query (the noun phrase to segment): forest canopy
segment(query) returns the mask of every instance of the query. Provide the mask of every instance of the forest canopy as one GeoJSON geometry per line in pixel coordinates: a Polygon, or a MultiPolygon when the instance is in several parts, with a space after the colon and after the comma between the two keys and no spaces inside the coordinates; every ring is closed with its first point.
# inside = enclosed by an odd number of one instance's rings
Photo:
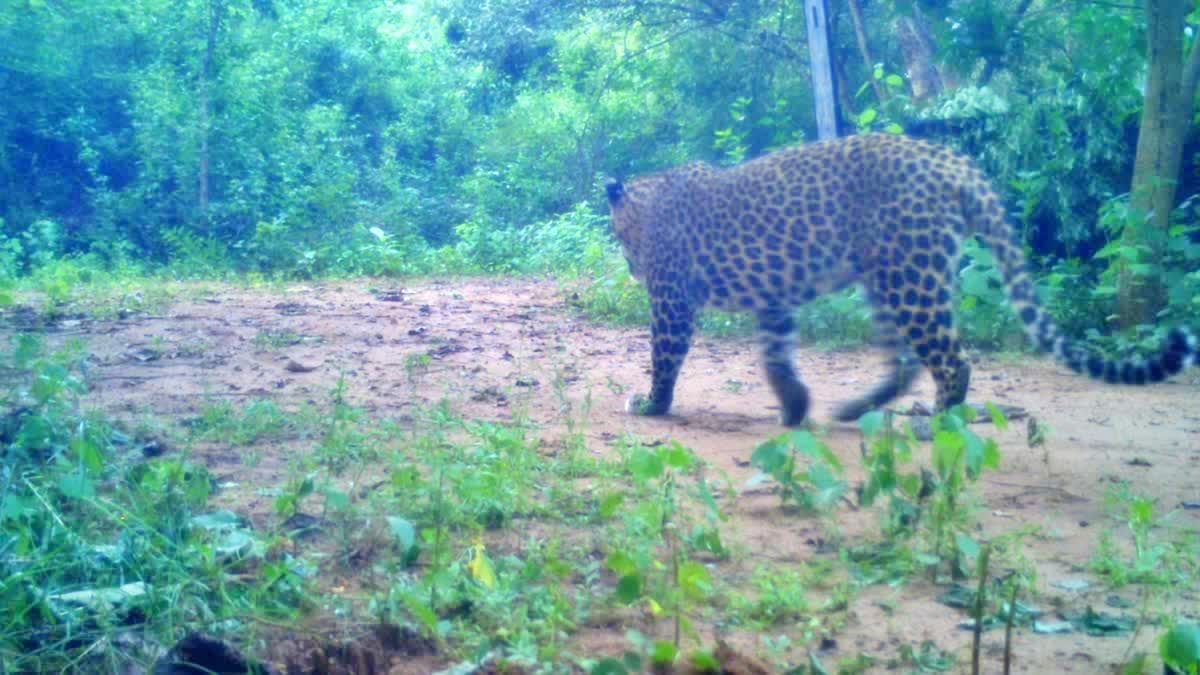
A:
{"type": "MultiPolygon", "coordinates": [[[[792,0],[573,0],[432,1],[138,0],[76,2],[24,0],[0,6],[0,137],[0,263],[8,276],[27,274],[50,261],[76,255],[108,268],[166,269],[178,275],[255,271],[275,276],[480,270],[518,271],[538,231],[566,217],[602,232],[600,187],[607,176],[628,176],[694,158],[727,164],[816,136],[802,2],[792,0]]],[[[1147,219],[1129,200],[1148,76],[1147,8],[1174,3],[1050,2],[1034,0],[834,0],[828,3],[839,122],[843,133],[908,130],[956,145],[980,160],[1004,194],[1049,282],[1084,278],[1102,294],[1087,301],[1105,317],[1122,274],[1154,275],[1174,313],[1194,310],[1197,293],[1195,237],[1130,237],[1130,225],[1147,219]]],[[[1170,228],[1195,233],[1194,86],[1186,101],[1185,130],[1170,228]]],[[[1160,20],[1180,51],[1192,50],[1196,10],[1185,18],[1160,20]]]]}

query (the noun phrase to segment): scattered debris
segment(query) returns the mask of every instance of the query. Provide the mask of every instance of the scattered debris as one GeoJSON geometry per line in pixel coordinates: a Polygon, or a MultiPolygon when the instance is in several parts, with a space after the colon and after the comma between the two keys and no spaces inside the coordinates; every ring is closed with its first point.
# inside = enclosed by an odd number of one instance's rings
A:
{"type": "Polygon", "coordinates": [[[1033,632],[1039,634],[1061,634],[1073,632],[1074,628],[1070,622],[1062,621],[1035,621],[1033,625],[1033,632]]]}
{"type": "Polygon", "coordinates": [[[151,347],[131,345],[129,349],[126,350],[125,354],[129,359],[138,361],[143,363],[157,360],[162,357],[162,351],[151,347]]]}
{"type": "Polygon", "coordinates": [[[289,359],[283,368],[288,372],[295,373],[305,373],[317,370],[320,367],[316,365],[311,366],[303,364],[293,359],[289,359]]]}
{"type": "Polygon", "coordinates": [[[1091,587],[1089,580],[1077,578],[1067,578],[1058,580],[1051,583],[1052,586],[1071,592],[1081,592],[1091,587]]]}
{"type": "Polygon", "coordinates": [[[507,395],[498,387],[494,385],[489,385],[481,389],[475,391],[471,394],[470,399],[475,402],[494,401],[497,406],[502,406],[507,405],[508,401],[507,395]]]}
{"type": "Polygon", "coordinates": [[[1031,415],[1027,418],[1026,433],[1027,446],[1031,448],[1042,446],[1046,439],[1049,429],[1035,417],[1031,415]]]}
{"type": "Polygon", "coordinates": [[[282,523],[282,530],[289,533],[289,535],[295,538],[301,538],[315,534],[326,525],[325,520],[320,518],[299,512],[296,512],[282,523]]]}
{"type": "Polygon", "coordinates": [[[1132,632],[1138,622],[1135,617],[1122,614],[1113,614],[1095,611],[1092,607],[1088,606],[1083,611],[1065,611],[1061,613],[1063,619],[1072,623],[1075,628],[1091,636],[1112,636],[1132,632]]]}
{"type": "Polygon", "coordinates": [[[446,356],[466,351],[466,347],[457,341],[451,340],[451,341],[443,343],[428,351],[427,354],[434,359],[441,359],[446,356]]]}
{"type": "Polygon", "coordinates": [[[289,302],[282,302],[274,305],[273,308],[281,314],[285,316],[297,316],[306,315],[309,310],[305,305],[299,303],[289,302]]]}

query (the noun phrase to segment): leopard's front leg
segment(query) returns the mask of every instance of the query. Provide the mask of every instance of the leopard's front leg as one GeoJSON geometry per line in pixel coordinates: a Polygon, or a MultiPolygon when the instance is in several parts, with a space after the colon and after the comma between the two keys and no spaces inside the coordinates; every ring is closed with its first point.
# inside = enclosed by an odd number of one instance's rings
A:
{"type": "Polygon", "coordinates": [[[632,414],[648,416],[664,415],[669,411],[678,374],[688,351],[694,328],[695,309],[684,294],[675,289],[651,288],[652,384],[649,396],[633,395],[627,400],[626,411],[632,414]]]}

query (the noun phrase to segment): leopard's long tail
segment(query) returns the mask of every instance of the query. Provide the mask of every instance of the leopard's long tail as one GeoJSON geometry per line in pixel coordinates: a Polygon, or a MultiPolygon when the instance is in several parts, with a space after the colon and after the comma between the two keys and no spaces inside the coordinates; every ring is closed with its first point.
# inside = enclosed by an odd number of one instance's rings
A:
{"type": "Polygon", "coordinates": [[[1022,248],[995,192],[989,188],[981,190],[976,182],[970,189],[964,187],[962,203],[967,226],[990,248],[1004,278],[1008,297],[1028,336],[1038,348],[1053,355],[1066,366],[1079,373],[1114,384],[1140,385],[1162,381],[1189,366],[1200,365],[1200,350],[1195,336],[1185,326],[1171,329],[1158,353],[1147,358],[1110,359],[1065,337],[1047,312],[1038,304],[1022,248]]]}

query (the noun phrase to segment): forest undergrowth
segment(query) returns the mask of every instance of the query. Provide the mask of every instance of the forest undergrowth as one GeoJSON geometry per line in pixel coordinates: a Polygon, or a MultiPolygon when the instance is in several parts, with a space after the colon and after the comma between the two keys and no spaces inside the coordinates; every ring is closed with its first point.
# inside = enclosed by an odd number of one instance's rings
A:
{"type": "MultiPolygon", "coordinates": [[[[361,640],[364,634],[391,634],[379,658],[417,660],[416,672],[452,666],[617,673],[669,666],[703,672],[733,658],[730,645],[771,672],[869,672],[881,666],[941,670],[970,658],[952,645],[918,644],[821,656],[847,626],[849,608],[873,588],[932,587],[965,621],[1029,631],[1052,624],[1038,607],[1038,568],[1026,555],[1027,542],[1046,535],[1033,527],[981,530],[977,480],[998,464],[1003,450],[966,424],[976,413],[967,408],[932,422],[932,444],[920,443],[900,421],[875,413],[860,421],[861,466],[850,468],[824,444],[822,428],[784,433],[753,448],[749,460],[759,475],[742,485],[679,441],[622,436],[599,448],[591,431],[592,393],[569,393],[569,373],[557,369],[549,385],[558,415],[538,422],[523,411],[518,378],[507,422],[464,417],[452,396],[427,401],[417,394],[441,378],[432,352],[409,354],[396,375],[405,414],[374,413],[355,403],[352,378],[338,377],[304,403],[286,403],[265,393],[242,399],[207,394],[183,417],[103,412],[88,398],[94,359],[83,340],[60,335],[78,322],[133,322],[187,300],[201,303],[221,282],[175,282],[102,272],[90,277],[81,263],[60,297],[38,287],[61,272],[23,280],[5,314],[19,330],[7,334],[4,396],[3,575],[0,596],[6,618],[0,657],[7,671],[116,670],[146,666],[193,630],[226,640],[254,658],[278,665],[299,657],[263,647],[281,640],[361,640]],[[805,560],[757,559],[728,527],[727,509],[743,492],[767,489],[781,515],[823,530],[824,554],[805,560]],[[194,452],[227,445],[248,469],[288,448],[278,480],[255,490],[270,503],[269,516],[253,519],[221,502],[237,479],[213,476],[194,452]],[[587,639],[602,626],[620,635],[620,646],[594,651],[587,639]],[[875,527],[842,531],[839,521],[849,505],[875,527]]],[[[1186,652],[1195,629],[1169,600],[1172,587],[1196,588],[1196,535],[1167,525],[1172,515],[1130,483],[1111,493],[1110,523],[1088,566],[1102,585],[1142,589],[1135,623],[1115,623],[1103,613],[1071,615],[1054,625],[1131,635],[1130,663],[1150,656],[1131,641],[1150,630],[1186,652]]],[[[215,348],[199,336],[178,341],[154,339],[129,351],[139,363],[206,358],[215,348]]],[[[294,331],[259,329],[250,348],[263,355],[282,354],[315,338],[294,331]]],[[[574,274],[561,277],[559,295],[577,313],[586,303],[586,285],[574,274]]],[[[266,297],[301,298],[277,282],[244,278],[234,283],[266,297]]],[[[615,266],[603,237],[588,242],[603,265],[615,266]]],[[[718,319],[708,328],[714,339],[743,325],[718,319]]],[[[1004,413],[990,407],[995,426],[1005,427],[1004,413]]],[[[590,317],[619,322],[622,314],[586,314],[590,317]]],[[[1007,659],[1008,646],[984,661],[1007,659]]]]}

